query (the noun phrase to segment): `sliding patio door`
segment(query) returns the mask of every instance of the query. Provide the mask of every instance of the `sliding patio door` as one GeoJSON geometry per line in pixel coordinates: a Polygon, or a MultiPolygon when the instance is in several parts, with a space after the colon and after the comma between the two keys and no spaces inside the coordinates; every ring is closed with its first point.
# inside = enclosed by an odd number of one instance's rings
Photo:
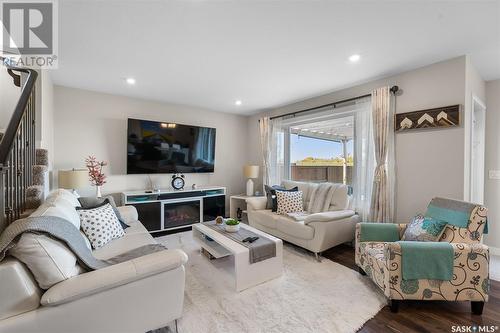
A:
{"type": "Polygon", "coordinates": [[[362,216],[368,214],[370,202],[374,168],[375,164],[370,100],[366,99],[349,106],[332,108],[283,119],[281,124],[283,135],[283,178],[301,181],[342,183],[348,185],[353,196],[353,204],[360,212],[362,216]]]}

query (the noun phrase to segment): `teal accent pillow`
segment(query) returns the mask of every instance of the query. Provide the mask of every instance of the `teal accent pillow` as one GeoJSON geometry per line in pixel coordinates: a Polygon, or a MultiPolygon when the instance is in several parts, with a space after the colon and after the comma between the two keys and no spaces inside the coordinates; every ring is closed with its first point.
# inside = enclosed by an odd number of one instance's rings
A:
{"type": "Polygon", "coordinates": [[[407,226],[402,240],[407,241],[423,241],[434,242],[438,240],[446,226],[448,222],[435,219],[421,215],[416,215],[412,220],[407,226]]]}

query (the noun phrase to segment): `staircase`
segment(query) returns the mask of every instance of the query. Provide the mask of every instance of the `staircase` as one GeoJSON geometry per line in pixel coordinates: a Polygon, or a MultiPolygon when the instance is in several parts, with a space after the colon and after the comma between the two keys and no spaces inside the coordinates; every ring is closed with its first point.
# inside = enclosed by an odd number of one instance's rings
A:
{"type": "Polygon", "coordinates": [[[38,74],[32,69],[12,67],[0,56],[3,66],[0,65],[0,70],[6,70],[13,80],[13,84],[22,88],[20,96],[7,127],[0,140],[0,232],[4,230],[6,226],[23,215],[28,208],[26,199],[28,188],[34,185],[33,168],[36,163],[36,139],[35,118],[36,114],[35,107],[35,84],[38,74]]]}

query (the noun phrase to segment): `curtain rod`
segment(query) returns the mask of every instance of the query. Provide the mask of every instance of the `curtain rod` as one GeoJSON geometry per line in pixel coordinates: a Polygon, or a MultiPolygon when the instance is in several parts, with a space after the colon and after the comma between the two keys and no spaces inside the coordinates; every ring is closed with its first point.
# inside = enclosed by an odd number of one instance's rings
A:
{"type": "MultiPolygon", "coordinates": [[[[355,97],[334,102],[310,108],[281,115],[270,117],[271,120],[288,116],[294,116],[301,113],[332,106],[333,106],[335,109],[336,105],[345,103],[353,101],[364,98],[370,97],[372,95],[370,94],[367,94],[355,97]]],[[[399,91],[399,86],[395,85],[390,88],[390,91],[394,94],[399,91]]]]}

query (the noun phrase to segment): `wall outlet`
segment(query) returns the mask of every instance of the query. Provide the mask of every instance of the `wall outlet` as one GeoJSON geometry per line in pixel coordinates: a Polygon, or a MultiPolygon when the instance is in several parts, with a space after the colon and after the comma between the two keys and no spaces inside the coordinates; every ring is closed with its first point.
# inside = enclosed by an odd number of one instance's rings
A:
{"type": "Polygon", "coordinates": [[[489,170],[489,179],[500,180],[500,170],[489,170]]]}

